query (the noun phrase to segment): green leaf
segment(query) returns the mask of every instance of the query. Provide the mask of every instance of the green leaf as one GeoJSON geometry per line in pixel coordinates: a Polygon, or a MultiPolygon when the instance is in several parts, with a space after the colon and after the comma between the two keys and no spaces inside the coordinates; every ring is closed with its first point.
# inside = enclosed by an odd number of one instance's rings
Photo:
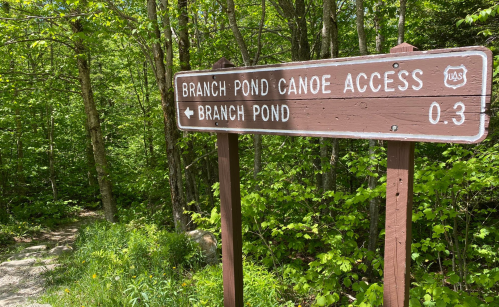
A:
{"type": "Polygon", "coordinates": [[[327,302],[327,301],[325,296],[320,296],[318,297],[317,297],[316,301],[317,305],[321,306],[325,306],[327,302]]]}

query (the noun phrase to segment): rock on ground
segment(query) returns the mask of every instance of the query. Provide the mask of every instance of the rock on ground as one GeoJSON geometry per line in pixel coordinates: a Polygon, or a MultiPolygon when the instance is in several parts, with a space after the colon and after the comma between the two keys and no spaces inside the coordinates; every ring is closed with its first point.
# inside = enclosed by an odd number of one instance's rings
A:
{"type": "Polygon", "coordinates": [[[202,250],[207,264],[218,264],[217,249],[217,241],[215,236],[210,232],[202,230],[197,229],[186,233],[186,235],[190,237],[194,242],[198,243],[202,250]]]}

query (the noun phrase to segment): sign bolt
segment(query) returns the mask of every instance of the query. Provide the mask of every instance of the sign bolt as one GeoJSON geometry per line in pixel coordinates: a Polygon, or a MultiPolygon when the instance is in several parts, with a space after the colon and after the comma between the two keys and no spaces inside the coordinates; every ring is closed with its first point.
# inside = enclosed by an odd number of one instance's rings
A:
{"type": "Polygon", "coordinates": [[[394,63],[393,66],[393,68],[396,68],[394,69],[399,68],[399,64],[398,63],[394,63]]]}
{"type": "Polygon", "coordinates": [[[397,131],[398,130],[398,126],[396,125],[392,125],[391,127],[391,131],[397,131]]]}

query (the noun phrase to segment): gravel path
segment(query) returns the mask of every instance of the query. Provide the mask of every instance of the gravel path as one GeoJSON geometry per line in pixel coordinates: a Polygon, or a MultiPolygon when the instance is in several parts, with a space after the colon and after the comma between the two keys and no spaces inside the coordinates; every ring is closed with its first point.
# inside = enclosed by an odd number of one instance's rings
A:
{"type": "Polygon", "coordinates": [[[55,231],[45,232],[29,242],[38,244],[25,248],[18,253],[7,255],[7,261],[0,263],[0,307],[12,307],[16,306],[31,307],[49,307],[52,305],[31,303],[43,293],[45,282],[43,273],[52,270],[58,266],[56,259],[59,255],[72,252],[71,246],[75,239],[79,228],[83,225],[102,218],[97,212],[83,210],[80,215],[80,221],[63,227],[55,231]]]}

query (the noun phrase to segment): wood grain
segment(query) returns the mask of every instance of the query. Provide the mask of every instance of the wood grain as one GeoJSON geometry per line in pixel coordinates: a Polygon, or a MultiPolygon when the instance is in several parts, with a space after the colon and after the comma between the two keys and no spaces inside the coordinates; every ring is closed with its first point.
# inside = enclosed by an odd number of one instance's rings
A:
{"type": "MultiPolygon", "coordinates": [[[[408,44],[394,47],[394,54],[291,63],[248,68],[234,67],[216,70],[178,73],[175,77],[175,85],[177,100],[177,125],[181,130],[215,132],[270,134],[415,141],[469,143],[477,143],[486,138],[489,118],[488,113],[491,92],[492,54],[486,47],[471,47],[436,50],[425,52],[403,52],[411,49],[408,44]],[[201,108],[240,107],[244,109],[244,120],[202,115],[201,108]],[[284,106],[289,109],[289,120],[265,120],[254,112],[255,106],[261,108],[265,105],[269,108],[284,106]],[[462,81],[449,81],[445,71],[457,72],[462,81]],[[430,108],[434,117],[430,121],[430,108]],[[438,106],[431,107],[434,101],[438,106]],[[393,125],[397,126],[396,130],[391,129],[393,125]]],[[[221,58],[216,67],[226,67],[232,64],[221,58]]]]}
{"type": "Polygon", "coordinates": [[[412,232],[412,208],[413,188],[414,166],[414,142],[408,142],[390,141],[388,144],[388,153],[386,205],[385,247],[384,264],[384,307],[407,307],[409,300],[410,270],[410,256],[412,232]]]}
{"type": "MultiPolygon", "coordinates": [[[[386,203],[385,245],[384,266],[384,307],[409,307],[410,270],[412,230],[412,210],[413,190],[414,168],[414,142],[389,141],[387,152],[387,170],[386,203]]],[[[417,48],[406,43],[404,43],[391,49],[392,53],[412,52],[417,48]]]]}
{"type": "Polygon", "coordinates": [[[241,217],[240,189],[239,166],[238,143],[238,134],[218,133],[217,136],[218,146],[220,190],[222,233],[222,256],[223,270],[224,304],[225,307],[243,307],[243,279],[242,256],[242,240],[241,217]]]}

